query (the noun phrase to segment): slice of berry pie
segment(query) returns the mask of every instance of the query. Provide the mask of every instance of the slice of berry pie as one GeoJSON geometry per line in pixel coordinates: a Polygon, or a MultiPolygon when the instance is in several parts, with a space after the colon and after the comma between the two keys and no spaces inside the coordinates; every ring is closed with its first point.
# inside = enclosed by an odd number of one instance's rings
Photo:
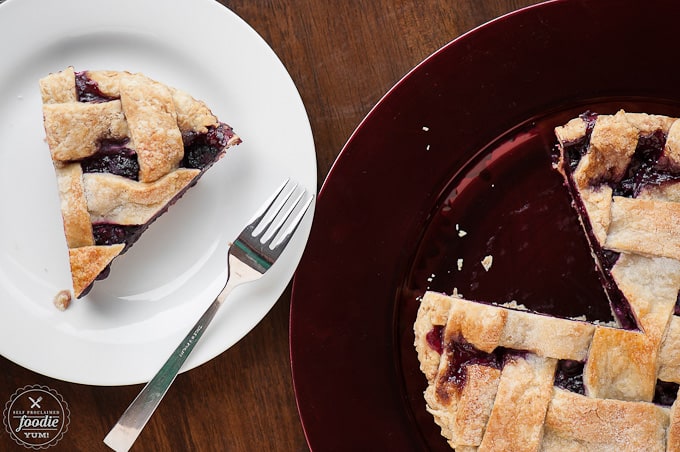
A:
{"type": "Polygon", "coordinates": [[[616,321],[605,324],[553,317],[508,305],[493,304],[493,300],[475,301],[428,291],[422,299],[414,326],[416,351],[428,384],[425,394],[427,408],[455,451],[680,451],[680,408],[677,399],[680,376],[680,319],[677,300],[680,289],[680,121],[666,116],[619,112],[613,115],[584,114],[555,129],[560,157],[554,167],[563,175],[616,321]]]}
{"type": "Polygon", "coordinates": [[[113,259],[128,249],[157,217],[162,214],[197,181],[206,170],[224,154],[225,150],[241,141],[230,126],[220,122],[204,103],[181,91],[157,82],[142,74],[116,71],[90,71],[76,72],[70,67],[60,72],[51,74],[40,80],[46,138],[56,172],[65,235],[69,252],[74,294],[78,298],[88,292],[95,280],[106,277],[113,259]]]}

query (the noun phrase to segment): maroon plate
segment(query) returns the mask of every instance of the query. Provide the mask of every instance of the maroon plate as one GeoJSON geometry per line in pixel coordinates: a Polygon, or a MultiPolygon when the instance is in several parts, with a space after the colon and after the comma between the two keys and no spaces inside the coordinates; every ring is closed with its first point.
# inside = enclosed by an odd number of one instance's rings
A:
{"type": "Polygon", "coordinates": [[[680,115],[679,63],[674,57],[678,39],[671,33],[680,14],[680,4],[674,0],[621,2],[617,0],[555,0],[511,13],[463,35],[430,56],[387,93],[355,131],[340,154],[319,194],[313,229],[293,284],[290,339],[293,380],[303,425],[311,450],[450,450],[423,404],[424,378],[420,372],[413,344],[412,327],[420,295],[428,288],[449,292],[455,287],[465,296],[498,301],[517,300],[543,312],[604,318],[610,315],[561,182],[551,167],[553,127],[586,110],[609,113],[620,109],[672,115],[680,115]],[[485,272],[479,263],[487,255],[495,256],[491,270],[485,272]]]}

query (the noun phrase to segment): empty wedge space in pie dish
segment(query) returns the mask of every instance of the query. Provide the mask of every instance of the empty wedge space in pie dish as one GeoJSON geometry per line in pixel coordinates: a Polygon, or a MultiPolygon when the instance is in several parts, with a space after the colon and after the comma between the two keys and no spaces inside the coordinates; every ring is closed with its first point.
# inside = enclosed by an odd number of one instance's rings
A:
{"type": "Polygon", "coordinates": [[[680,280],[680,121],[668,116],[620,111],[613,114],[585,113],[556,128],[553,170],[560,174],[591,254],[591,259],[613,316],[600,322],[580,317],[554,317],[506,300],[466,299],[464,283],[452,295],[430,290],[422,296],[413,328],[420,369],[426,377],[425,404],[450,446],[456,450],[530,450],[553,451],[578,450],[680,450],[680,413],[677,396],[680,379],[680,320],[678,304],[680,280]]]}

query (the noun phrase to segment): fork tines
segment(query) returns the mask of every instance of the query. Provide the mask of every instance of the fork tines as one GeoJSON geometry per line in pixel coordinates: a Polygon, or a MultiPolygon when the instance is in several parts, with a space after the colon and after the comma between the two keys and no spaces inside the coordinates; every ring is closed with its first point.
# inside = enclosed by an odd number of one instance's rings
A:
{"type": "Polygon", "coordinates": [[[257,239],[259,247],[269,248],[268,253],[280,252],[290,240],[314,198],[314,194],[308,194],[306,190],[298,184],[290,180],[286,180],[256,214],[247,227],[239,237],[240,240],[252,243],[253,239],[257,239]]]}

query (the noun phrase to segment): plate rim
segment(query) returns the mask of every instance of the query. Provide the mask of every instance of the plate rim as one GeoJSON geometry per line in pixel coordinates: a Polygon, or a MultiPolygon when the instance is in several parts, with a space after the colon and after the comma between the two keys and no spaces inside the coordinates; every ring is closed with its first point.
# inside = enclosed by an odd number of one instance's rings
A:
{"type": "MultiPolygon", "coordinates": [[[[312,192],[316,192],[317,176],[315,146],[310,122],[300,94],[290,75],[277,55],[261,36],[245,21],[224,5],[212,0],[198,0],[189,5],[179,0],[148,0],[141,4],[132,0],[119,1],[118,10],[125,10],[134,7],[145,16],[136,19],[132,24],[120,21],[116,14],[83,24],[77,21],[81,15],[69,14],[82,8],[91,9],[97,6],[83,0],[68,0],[44,3],[37,0],[9,0],[0,5],[0,21],[10,21],[39,10],[39,21],[46,21],[57,9],[60,15],[71,18],[54,29],[31,28],[31,33],[39,36],[29,41],[29,46],[41,40],[47,41],[55,34],[66,40],[78,38],[78,34],[99,36],[105,34],[131,39],[143,35],[153,44],[158,44],[162,38],[172,36],[172,30],[162,28],[158,25],[139,29],[137,34],[133,33],[135,24],[139,25],[145,18],[149,20],[148,12],[160,8],[169,10],[166,19],[171,18],[175,22],[180,20],[182,11],[190,13],[194,19],[201,18],[227,25],[211,31],[200,30],[204,35],[218,40],[236,32],[241,39],[242,45],[257,52],[253,57],[256,64],[270,68],[269,73],[257,75],[267,79],[284,91],[280,94],[287,100],[286,111],[291,113],[285,122],[292,128],[291,136],[295,138],[299,149],[291,158],[292,163],[280,170],[268,169],[258,173],[258,177],[241,188],[249,191],[246,199],[255,198],[255,203],[247,208],[254,210],[269,194],[286,177],[292,174],[278,174],[296,164],[292,176],[312,192]],[[278,177],[269,183],[269,176],[278,177]],[[65,29],[70,31],[65,35],[61,33],[65,29]]],[[[282,256],[279,268],[274,267],[267,278],[249,288],[244,288],[229,298],[240,300],[248,296],[257,296],[260,301],[244,308],[225,307],[215,320],[214,325],[183,367],[182,372],[192,369],[218,356],[251,331],[268,313],[284,292],[300,259],[310,231],[314,208],[314,203],[288,251],[282,256]],[[217,330],[226,325],[228,315],[242,318],[230,337],[217,330]]],[[[149,380],[158,367],[154,363],[119,370],[112,373],[86,366],[75,369],[67,368],[45,352],[40,353],[38,357],[30,355],[24,347],[0,349],[0,355],[20,366],[42,375],[68,382],[101,386],[113,386],[139,384],[149,380]]],[[[237,133],[244,136],[245,142],[274,144],[271,136],[274,131],[263,130],[263,138],[252,136],[259,126],[243,117],[238,129],[239,118],[232,114],[228,118],[215,110],[217,114],[234,123],[237,133]],[[244,128],[249,128],[253,131],[245,134],[244,128]]],[[[220,276],[205,287],[199,287],[191,303],[198,309],[188,311],[197,318],[203,310],[199,305],[208,302],[219,291],[222,281],[220,276]]],[[[43,312],[27,306],[22,314],[26,324],[33,314],[38,322],[45,322],[44,317],[55,316],[50,298],[43,312]]],[[[169,354],[193,323],[190,317],[185,329],[163,337],[158,341],[169,354]]],[[[178,52],[192,63],[183,42],[179,43],[178,38],[160,44],[168,52],[178,52]]],[[[122,348],[132,348],[129,343],[111,344],[91,344],[81,340],[84,349],[90,351],[98,345],[107,350],[114,347],[122,348]]],[[[220,235],[227,234],[230,228],[237,232],[253,212],[233,212],[236,218],[244,217],[237,225],[229,225],[226,232],[219,231],[220,235]]],[[[232,159],[234,165],[249,163],[241,157],[232,157],[230,153],[226,158],[232,159]]],[[[29,58],[37,52],[44,51],[44,47],[34,48],[26,47],[29,58]]],[[[17,26],[0,32],[0,36],[7,33],[16,38],[17,26]]],[[[18,340],[6,331],[2,336],[8,344],[18,340]]],[[[198,186],[220,187],[219,183],[207,182],[205,177],[198,186]]],[[[253,108],[248,105],[249,110],[241,109],[249,119],[256,116],[253,108]]],[[[57,356],[64,356],[68,351],[59,350],[53,343],[57,356]]],[[[65,312],[57,312],[58,316],[69,316],[73,307],[65,312]]],[[[215,66],[212,76],[225,67],[215,66]]],[[[162,352],[156,359],[161,360],[168,356],[162,352]]],[[[223,175],[235,171],[219,169],[223,175]]],[[[178,86],[170,80],[160,79],[171,85],[178,86]]],[[[253,102],[260,102],[259,98],[253,94],[253,102]]],[[[224,261],[226,262],[226,240],[224,246],[224,261]]],[[[102,365],[102,360],[98,356],[96,365],[102,365]]],[[[219,162],[223,167],[232,162],[219,162]]],[[[240,111],[238,105],[229,108],[240,111]]],[[[58,70],[69,65],[66,61],[58,70]]],[[[9,302],[17,300],[13,296],[9,302]]],[[[196,33],[199,24],[194,26],[196,33]]],[[[73,337],[74,342],[81,339],[73,337]]],[[[140,351],[140,356],[146,352],[140,351]]]]}
{"type": "MultiPolygon", "coordinates": [[[[328,430],[321,427],[318,419],[323,418],[325,422],[333,424],[343,421],[349,422],[344,406],[331,409],[324,398],[329,392],[318,388],[312,377],[319,377],[319,372],[312,369],[312,359],[320,360],[320,350],[328,354],[338,352],[337,342],[331,342],[332,328],[329,319],[339,311],[328,312],[326,319],[318,315],[319,310],[305,316],[304,309],[314,308],[306,297],[316,299],[327,295],[318,283],[310,282],[308,273],[312,266],[323,266],[323,260],[315,249],[319,247],[319,231],[316,227],[309,239],[307,250],[293,281],[290,316],[291,320],[290,349],[294,386],[298,409],[308,443],[312,450],[325,450],[329,448],[353,445],[360,441],[363,446],[370,445],[376,447],[394,447],[398,450],[408,449],[407,444],[418,450],[428,450],[420,439],[411,437],[394,429],[387,428],[383,430],[376,426],[386,422],[375,417],[388,416],[390,422],[407,429],[412,427],[412,413],[404,412],[394,413],[388,409],[400,406],[403,401],[397,400],[389,406],[376,406],[377,401],[385,402],[387,397],[371,396],[364,400],[366,410],[374,417],[369,420],[365,414],[355,412],[356,419],[367,421],[368,425],[362,425],[362,430],[385,431],[379,438],[371,438],[370,434],[360,435],[331,436],[328,430]],[[319,321],[323,326],[309,325],[319,321]],[[317,340],[323,345],[309,344],[317,340]]],[[[588,10],[593,21],[601,18],[601,10],[614,3],[610,0],[597,2],[593,1],[570,2],[566,0],[550,0],[513,11],[483,24],[459,36],[443,46],[418,64],[393,86],[387,92],[360,122],[340,152],[322,186],[318,202],[317,221],[333,234],[344,225],[327,226],[332,222],[327,204],[330,197],[335,203],[347,200],[337,193],[339,185],[347,186],[348,180],[339,180],[352,176],[351,163],[360,163],[362,172],[375,171],[374,161],[361,154],[357,140],[366,140],[366,128],[379,116],[384,121],[387,109],[397,115],[392,99],[418,76],[420,81],[427,79],[422,73],[438,58],[455,48],[467,45],[474,49],[473,41],[480,39],[480,34],[489,35],[492,31],[501,32],[512,24],[517,25],[524,19],[530,18],[543,20],[554,19],[553,15],[564,8],[586,9],[590,6],[598,5],[595,12],[588,10]]],[[[390,391],[398,398],[403,395],[393,380],[376,382],[374,378],[377,374],[393,377],[399,366],[393,363],[387,364],[382,359],[379,371],[370,371],[366,384],[381,392],[390,391]],[[392,364],[393,369],[382,369],[392,364]]],[[[515,120],[488,133],[485,140],[479,143],[478,151],[493,142],[505,132],[529,120],[534,116],[525,114],[520,120],[515,120]]],[[[359,388],[356,378],[347,384],[360,395],[351,395],[339,389],[344,382],[331,379],[325,383],[351,399],[346,405],[359,404],[358,397],[367,395],[367,391],[359,388]]],[[[441,194],[446,188],[446,184],[435,185],[433,194],[421,194],[429,199],[439,199],[441,194]]],[[[356,295],[361,302],[368,302],[367,297],[389,293],[385,290],[372,290],[369,296],[356,295]]],[[[399,341],[398,333],[388,328],[381,328],[380,332],[389,330],[387,341],[399,341]]],[[[399,272],[400,267],[409,265],[407,259],[384,271],[399,272]]],[[[347,322],[339,323],[337,334],[345,336],[352,333],[341,328],[348,327],[347,322]]],[[[393,302],[400,286],[394,285],[387,298],[393,302]]],[[[635,1],[631,8],[636,11],[645,4],[641,1],[635,1]]],[[[346,283],[350,285],[358,280],[354,271],[346,283]]],[[[617,96],[618,86],[602,96],[617,96]]],[[[592,93],[584,92],[580,100],[593,99],[592,93]]],[[[670,1],[660,1],[659,5],[676,8],[670,1]]],[[[366,320],[384,322],[374,316],[367,319],[354,319],[358,322],[366,320]]],[[[328,364],[329,376],[339,367],[328,364]]],[[[347,261],[347,255],[333,256],[340,261],[347,261]]],[[[336,304],[341,300],[329,296],[328,302],[336,304]]],[[[346,355],[334,356],[334,360],[349,359],[346,355]]],[[[371,141],[375,154],[382,151],[375,147],[375,142],[371,141]]],[[[350,210],[343,213],[351,218],[355,212],[350,210]]],[[[389,135],[389,125],[383,128],[383,133],[389,135]]],[[[380,312],[388,316],[392,313],[387,309],[380,312]]],[[[362,365],[369,361],[364,357],[360,357],[362,365]]],[[[360,333],[367,334],[365,329],[360,329],[360,333]]],[[[366,259],[365,254],[357,259],[366,259]]],[[[418,212],[418,216],[429,213],[418,212]]],[[[337,397],[333,397],[333,401],[338,402],[337,397]]],[[[378,347],[371,347],[372,352],[378,347]]],[[[678,90],[668,90],[674,93],[678,90]]],[[[330,290],[337,289],[335,285],[330,290]]],[[[384,280],[379,282],[386,285],[384,280]]]]}

